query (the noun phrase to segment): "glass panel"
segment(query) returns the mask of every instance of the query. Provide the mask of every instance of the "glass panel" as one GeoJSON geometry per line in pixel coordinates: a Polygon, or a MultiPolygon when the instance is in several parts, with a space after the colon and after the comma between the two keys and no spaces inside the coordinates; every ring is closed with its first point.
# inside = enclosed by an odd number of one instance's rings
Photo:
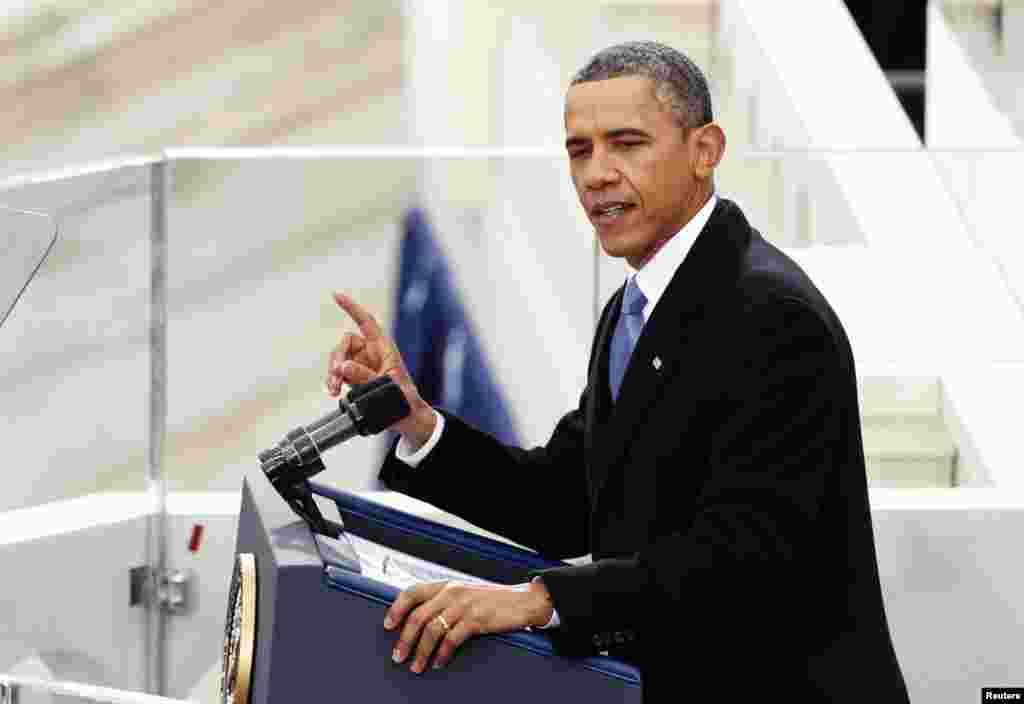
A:
{"type": "Polygon", "coordinates": [[[55,220],[43,213],[11,209],[0,205],[0,327],[4,323],[17,301],[47,255],[56,240],[57,230],[55,220]]]}
{"type": "Polygon", "coordinates": [[[144,610],[129,605],[128,570],[146,560],[146,523],[155,504],[146,495],[150,374],[149,323],[151,201],[149,167],[136,162],[7,181],[0,191],[0,203],[25,211],[45,212],[61,233],[0,332],[0,443],[5,449],[5,487],[0,497],[5,575],[0,592],[0,671],[139,690],[145,687],[144,610]]]}
{"type": "MultiPolygon", "coordinates": [[[[450,377],[461,361],[473,367],[472,342],[454,335],[443,345],[444,317],[414,290],[405,292],[405,305],[427,307],[414,321],[437,315],[436,327],[424,330],[423,368],[434,368],[421,385],[444,388],[442,402],[458,404],[489,376],[522,443],[546,442],[557,419],[576,404],[583,386],[592,329],[594,286],[592,237],[576,205],[564,158],[351,158],[190,161],[174,162],[170,217],[169,408],[167,451],[168,480],[172,489],[238,489],[241,472],[255,465],[257,453],[279,441],[287,431],[321,417],[335,402],[324,390],[328,355],[344,331],[355,329],[330,295],[333,290],[348,291],[391,333],[397,317],[400,249],[405,218],[414,205],[422,208],[474,337],[487,372],[455,382],[450,377]]],[[[328,472],[320,481],[348,488],[373,487],[384,441],[358,438],[328,453],[328,472]]],[[[436,296],[442,283],[435,279],[429,295],[436,296]]]]}
{"type": "MultiPolygon", "coordinates": [[[[237,488],[240,473],[288,430],[321,416],[333,402],[323,389],[327,355],[343,331],[353,329],[329,295],[332,290],[348,290],[391,331],[396,318],[399,249],[403,218],[412,204],[422,206],[523,444],[544,443],[561,414],[575,405],[583,385],[597,313],[626,276],[623,262],[600,253],[591,227],[577,202],[564,157],[404,158],[366,158],[186,160],[174,164],[171,218],[169,477],[172,488],[237,488]]],[[[876,429],[878,417],[918,412],[900,393],[925,403],[938,426],[911,438],[923,448],[937,432],[951,448],[956,431],[938,415],[941,404],[958,402],[941,392],[941,380],[968,369],[1024,361],[1016,242],[998,223],[1011,221],[1008,175],[1019,171],[1020,153],[861,152],[839,150],[815,152],[730,152],[716,177],[717,193],[738,203],[752,225],[805,270],[836,311],[851,343],[858,374],[872,482],[883,487],[921,480],[894,477],[885,469],[885,429],[876,429]]],[[[330,453],[324,482],[352,488],[372,486],[383,444],[359,438],[330,453]]],[[[947,467],[927,470],[944,486],[965,478],[948,458],[947,467]]],[[[970,471],[970,477],[996,476],[1000,470],[970,471]]]]}
{"type": "Polygon", "coordinates": [[[0,408],[9,409],[0,428],[0,439],[20,471],[10,472],[0,503],[0,511],[29,506],[103,490],[142,490],[146,463],[149,373],[148,334],[150,201],[148,167],[134,166],[49,180],[33,180],[0,192],[0,202],[12,208],[50,214],[44,221],[58,223],[61,235],[5,323],[0,338],[0,408]]]}

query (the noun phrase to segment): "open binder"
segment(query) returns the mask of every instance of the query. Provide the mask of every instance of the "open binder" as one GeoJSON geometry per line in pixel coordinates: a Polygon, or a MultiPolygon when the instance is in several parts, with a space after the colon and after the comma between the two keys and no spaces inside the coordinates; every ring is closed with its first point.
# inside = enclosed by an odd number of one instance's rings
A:
{"type": "Polygon", "coordinates": [[[345,526],[338,540],[316,534],[288,508],[261,471],[252,471],[244,480],[236,553],[254,555],[258,577],[255,640],[248,700],[255,704],[289,701],[357,701],[384,704],[413,701],[513,703],[518,704],[579,699],[589,702],[640,702],[640,676],[638,668],[612,657],[570,658],[555,654],[548,636],[538,631],[488,635],[467,640],[445,668],[416,674],[390,660],[397,633],[383,629],[385,611],[403,588],[414,581],[454,578],[512,584],[526,582],[529,571],[561,564],[516,547],[403,512],[359,496],[309,482],[320,508],[345,526]]]}

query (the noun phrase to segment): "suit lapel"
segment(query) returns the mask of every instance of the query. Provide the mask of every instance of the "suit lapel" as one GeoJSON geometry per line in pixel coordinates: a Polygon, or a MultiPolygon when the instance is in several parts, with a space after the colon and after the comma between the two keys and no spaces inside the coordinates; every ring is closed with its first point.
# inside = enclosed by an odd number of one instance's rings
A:
{"type": "MultiPolygon", "coordinates": [[[[588,428],[593,431],[591,471],[592,496],[595,501],[611,467],[615,466],[629,448],[638,426],[646,421],[651,408],[685,367],[689,335],[699,329],[715,304],[734,286],[741,257],[750,241],[750,227],[736,205],[721,197],[710,218],[676,272],[643,329],[626,370],[619,396],[608,416],[600,415],[600,397],[592,420],[588,417],[588,428]],[[609,420],[606,426],[600,421],[606,416],[609,420]]],[[[593,388],[601,388],[607,403],[611,403],[608,381],[608,358],[610,342],[621,307],[622,288],[614,304],[615,315],[608,315],[599,335],[600,353],[598,363],[591,372],[602,376],[589,380],[593,388]]]]}
{"type": "Polygon", "coordinates": [[[596,347],[588,374],[588,386],[590,390],[585,418],[585,442],[586,456],[590,458],[596,457],[594,453],[596,440],[602,433],[598,430],[606,423],[612,408],[612,400],[608,382],[609,368],[609,350],[611,337],[617,324],[621,309],[621,303],[624,292],[624,285],[617,290],[609,303],[598,327],[596,335],[596,347]]]}

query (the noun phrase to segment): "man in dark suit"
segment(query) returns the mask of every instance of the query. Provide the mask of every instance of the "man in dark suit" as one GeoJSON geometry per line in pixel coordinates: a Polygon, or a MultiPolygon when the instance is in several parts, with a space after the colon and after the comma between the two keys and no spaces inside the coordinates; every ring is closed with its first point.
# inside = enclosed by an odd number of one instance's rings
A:
{"type": "Polygon", "coordinates": [[[906,688],[891,644],[879,583],[870,517],[852,352],[841,323],[805,272],[753,230],[736,204],[715,195],[713,173],[724,152],[725,135],[713,120],[706,82],[696,65],[669,47],[641,41],[600,51],[575,78],[567,94],[565,119],[572,178],[605,252],[628,262],[629,276],[602,311],[591,351],[587,383],[577,407],[562,418],[546,445],[527,450],[506,445],[421,400],[396,349],[373,318],[346,295],[335,298],[359,325],[360,334],[347,334],[331,355],[327,384],[338,395],[342,382],[362,383],[387,372],[402,386],[414,412],[395,426],[402,438],[380,472],[385,483],[557,559],[592,554],[592,563],[546,570],[522,588],[483,588],[450,583],[420,585],[404,592],[388,612],[385,628],[402,628],[394,657],[421,673],[432,655],[440,667],[469,636],[535,626],[549,629],[558,650],[569,655],[608,651],[639,664],[647,702],[781,696],[790,701],[907,702],[906,688]]]}

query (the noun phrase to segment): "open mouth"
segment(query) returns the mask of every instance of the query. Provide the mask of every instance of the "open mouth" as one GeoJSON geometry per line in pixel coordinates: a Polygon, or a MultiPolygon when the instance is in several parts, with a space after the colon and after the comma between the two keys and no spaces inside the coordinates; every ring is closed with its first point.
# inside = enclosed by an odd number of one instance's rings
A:
{"type": "Polygon", "coordinates": [[[632,203],[616,202],[612,202],[599,205],[592,209],[591,215],[595,223],[607,225],[616,222],[635,207],[632,203]]]}

